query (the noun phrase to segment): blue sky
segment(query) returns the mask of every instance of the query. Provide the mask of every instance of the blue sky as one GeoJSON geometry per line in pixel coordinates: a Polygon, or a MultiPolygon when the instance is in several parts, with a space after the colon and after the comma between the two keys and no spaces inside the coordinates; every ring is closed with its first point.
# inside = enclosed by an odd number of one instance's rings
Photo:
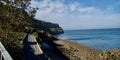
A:
{"type": "Polygon", "coordinates": [[[109,28],[120,28],[120,0],[33,0],[31,1],[32,5],[33,6],[37,6],[39,9],[36,14],[36,17],[35,18],[43,20],[52,22],[57,23],[62,27],[64,28],[62,29],[92,29],[109,28]]]}

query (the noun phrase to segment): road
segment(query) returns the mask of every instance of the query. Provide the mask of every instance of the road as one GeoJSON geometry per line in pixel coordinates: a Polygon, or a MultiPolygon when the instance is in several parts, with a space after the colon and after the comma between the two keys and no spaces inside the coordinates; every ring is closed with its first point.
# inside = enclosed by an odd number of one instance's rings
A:
{"type": "Polygon", "coordinates": [[[42,50],[39,46],[38,42],[36,40],[35,36],[31,34],[27,34],[23,41],[24,47],[24,52],[26,60],[47,60],[42,50]]]}

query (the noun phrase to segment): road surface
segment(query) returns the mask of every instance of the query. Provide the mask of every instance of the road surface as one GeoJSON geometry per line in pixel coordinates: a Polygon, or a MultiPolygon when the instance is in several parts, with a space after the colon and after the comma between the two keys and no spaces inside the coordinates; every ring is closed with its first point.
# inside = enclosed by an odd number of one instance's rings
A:
{"type": "Polygon", "coordinates": [[[39,46],[38,42],[37,42],[35,37],[33,36],[35,35],[29,34],[28,33],[24,39],[23,43],[24,45],[24,49],[25,59],[28,60],[47,60],[42,50],[39,46]]]}

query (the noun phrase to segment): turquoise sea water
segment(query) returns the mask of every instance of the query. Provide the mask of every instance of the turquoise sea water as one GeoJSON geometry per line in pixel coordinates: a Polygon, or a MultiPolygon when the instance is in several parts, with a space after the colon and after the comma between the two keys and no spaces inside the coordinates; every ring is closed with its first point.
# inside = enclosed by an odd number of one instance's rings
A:
{"type": "Polygon", "coordinates": [[[120,49],[120,29],[93,29],[91,30],[66,30],[64,31],[65,33],[61,35],[57,36],[59,37],[57,38],[70,40],[76,42],[77,42],[86,46],[98,49],[102,50],[106,50],[110,48],[116,48],[120,49]]]}

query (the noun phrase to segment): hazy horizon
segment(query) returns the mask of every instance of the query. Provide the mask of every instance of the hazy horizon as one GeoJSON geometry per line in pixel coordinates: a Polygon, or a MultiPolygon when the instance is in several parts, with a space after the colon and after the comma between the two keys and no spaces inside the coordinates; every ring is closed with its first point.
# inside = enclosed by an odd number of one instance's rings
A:
{"type": "Polygon", "coordinates": [[[98,30],[109,29],[120,29],[120,28],[91,28],[89,29],[62,29],[65,30],[98,30]]]}
{"type": "Polygon", "coordinates": [[[113,28],[120,28],[120,7],[119,9],[120,4],[120,0],[108,0],[110,1],[104,0],[98,0],[100,1],[96,0],[32,0],[32,2],[31,2],[33,6],[37,6],[39,9],[36,14],[35,18],[42,20],[49,21],[49,22],[58,23],[62,28],[66,30],[71,29],[92,29],[113,28]]]}

